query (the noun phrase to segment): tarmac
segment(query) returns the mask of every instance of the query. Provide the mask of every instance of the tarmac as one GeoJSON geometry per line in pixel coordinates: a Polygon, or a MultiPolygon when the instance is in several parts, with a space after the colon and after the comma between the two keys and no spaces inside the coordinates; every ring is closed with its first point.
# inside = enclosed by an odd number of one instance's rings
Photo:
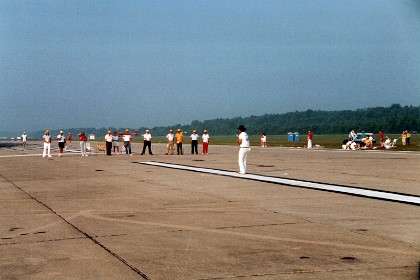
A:
{"type": "MultiPolygon", "coordinates": [[[[246,279],[259,280],[290,279],[419,279],[420,245],[420,205],[382,199],[261,181],[238,175],[238,147],[210,145],[208,155],[191,155],[189,144],[184,144],[184,155],[165,155],[166,144],[153,144],[154,155],[140,155],[142,144],[133,144],[134,156],[118,155],[107,156],[102,153],[82,157],[78,151],[78,142],[74,141],[61,158],[54,152],[52,159],[42,158],[42,142],[30,142],[24,150],[18,142],[0,144],[0,279],[189,279],[193,280],[216,279],[246,279]],[[144,164],[152,162],[165,163],[194,169],[188,170],[144,164]],[[229,172],[225,175],[206,173],[197,168],[229,172]]],[[[252,147],[247,164],[247,174],[273,178],[294,179],[302,181],[403,194],[419,199],[420,195],[420,152],[399,152],[390,150],[354,151],[268,147],[252,147]]]]}

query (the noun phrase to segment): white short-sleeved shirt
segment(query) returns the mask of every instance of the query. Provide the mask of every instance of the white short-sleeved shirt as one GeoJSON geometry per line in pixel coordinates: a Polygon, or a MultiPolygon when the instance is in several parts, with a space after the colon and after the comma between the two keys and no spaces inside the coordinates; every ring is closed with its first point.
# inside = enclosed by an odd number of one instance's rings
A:
{"type": "Polygon", "coordinates": [[[264,135],[265,136],[261,136],[261,140],[262,142],[266,142],[267,140],[266,141],[266,136],[264,135]]]}
{"type": "Polygon", "coordinates": [[[112,142],[113,138],[113,136],[111,135],[106,134],[105,137],[106,142],[112,142]]]}
{"type": "Polygon", "coordinates": [[[170,134],[167,134],[166,139],[167,137],[168,141],[173,141],[174,140],[174,136],[176,136],[172,133],[168,133],[170,134]]]}
{"type": "Polygon", "coordinates": [[[51,141],[51,135],[44,135],[43,138],[44,139],[46,143],[50,143],[51,141]]]}
{"type": "Polygon", "coordinates": [[[65,142],[65,136],[63,135],[59,135],[61,134],[57,135],[58,142],[65,142]]]}
{"type": "Polygon", "coordinates": [[[204,134],[203,133],[202,138],[203,143],[208,143],[210,137],[209,134],[204,134]]]}
{"type": "Polygon", "coordinates": [[[198,140],[199,139],[199,135],[197,134],[193,134],[189,137],[191,137],[191,140],[198,140]]]}
{"type": "Polygon", "coordinates": [[[130,134],[125,134],[123,135],[123,139],[126,143],[127,142],[131,141],[132,135],[130,134]]]}
{"type": "Polygon", "coordinates": [[[150,133],[147,133],[143,135],[145,141],[151,141],[152,137],[150,133]]]}
{"type": "Polygon", "coordinates": [[[246,132],[241,132],[239,135],[239,140],[240,138],[242,140],[242,144],[241,142],[240,147],[245,147],[249,148],[250,146],[249,138],[246,132]]]}
{"type": "Polygon", "coordinates": [[[24,134],[22,136],[22,141],[26,142],[27,140],[27,136],[28,135],[24,134]]]}

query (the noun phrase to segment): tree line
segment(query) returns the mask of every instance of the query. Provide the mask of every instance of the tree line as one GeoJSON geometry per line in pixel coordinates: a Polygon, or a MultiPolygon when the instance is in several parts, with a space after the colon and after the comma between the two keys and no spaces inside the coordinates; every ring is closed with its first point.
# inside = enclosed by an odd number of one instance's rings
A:
{"type": "MultiPolygon", "coordinates": [[[[149,128],[154,136],[165,136],[171,128],[175,131],[179,128],[190,133],[195,129],[200,133],[206,128],[211,135],[231,135],[237,133],[237,128],[240,124],[244,124],[247,128],[248,134],[255,135],[264,132],[271,135],[283,135],[289,132],[297,132],[303,134],[310,129],[316,134],[346,134],[353,130],[358,132],[363,131],[376,133],[380,130],[389,134],[400,133],[404,130],[414,131],[418,131],[420,127],[420,106],[402,106],[399,104],[394,104],[388,107],[377,107],[352,110],[328,111],[314,110],[298,111],[281,114],[267,114],[259,116],[255,116],[230,118],[220,118],[201,121],[195,120],[186,125],[174,124],[169,126],[128,128],[132,131],[138,131],[143,134],[149,128]]],[[[98,136],[106,134],[108,130],[115,131],[125,131],[126,128],[120,128],[111,127],[107,128],[77,128],[67,129],[66,133],[71,132],[77,139],[77,134],[81,131],[94,134],[98,136]]],[[[43,132],[39,132],[35,134],[43,134],[43,132]]]]}

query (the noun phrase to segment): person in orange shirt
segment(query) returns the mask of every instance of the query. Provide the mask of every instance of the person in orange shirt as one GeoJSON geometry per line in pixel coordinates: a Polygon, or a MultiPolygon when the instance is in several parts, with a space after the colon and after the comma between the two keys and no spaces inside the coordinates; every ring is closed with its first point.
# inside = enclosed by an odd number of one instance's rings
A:
{"type": "Polygon", "coordinates": [[[181,129],[178,129],[176,134],[175,135],[177,147],[177,152],[178,156],[179,154],[183,155],[183,150],[182,146],[183,142],[183,132],[182,134],[181,129]]]}

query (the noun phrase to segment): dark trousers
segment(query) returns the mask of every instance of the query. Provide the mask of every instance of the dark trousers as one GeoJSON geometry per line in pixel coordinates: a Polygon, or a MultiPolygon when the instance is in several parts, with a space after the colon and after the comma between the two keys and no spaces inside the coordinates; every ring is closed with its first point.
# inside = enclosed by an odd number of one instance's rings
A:
{"type": "Polygon", "coordinates": [[[142,156],[145,152],[147,146],[148,148],[149,154],[152,155],[151,146],[151,141],[146,141],[145,139],[143,148],[142,152],[142,156]]]}
{"type": "Polygon", "coordinates": [[[106,151],[107,155],[111,155],[112,143],[113,142],[106,142],[106,151]]]}
{"type": "Polygon", "coordinates": [[[131,142],[129,141],[124,141],[124,146],[126,150],[126,154],[131,154],[131,142]]]}
{"type": "Polygon", "coordinates": [[[198,140],[192,140],[191,143],[191,153],[194,154],[194,151],[197,155],[198,153],[198,140]]]}
{"type": "Polygon", "coordinates": [[[181,141],[180,143],[177,143],[177,154],[180,155],[178,154],[183,154],[182,145],[181,141]]]}

